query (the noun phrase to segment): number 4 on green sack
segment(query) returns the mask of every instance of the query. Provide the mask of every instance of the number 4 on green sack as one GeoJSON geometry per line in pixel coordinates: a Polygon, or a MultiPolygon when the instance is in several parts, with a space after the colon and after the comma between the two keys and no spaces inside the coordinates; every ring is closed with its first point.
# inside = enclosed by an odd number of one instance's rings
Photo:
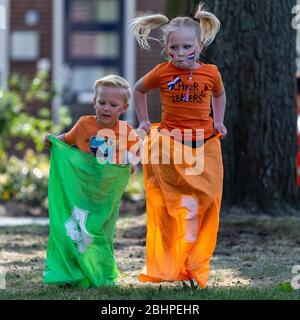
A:
{"type": "Polygon", "coordinates": [[[88,216],[89,212],[86,210],[79,208],[76,205],[72,210],[72,214],[70,218],[64,224],[67,231],[67,236],[69,236],[77,245],[77,246],[79,253],[85,253],[87,250],[89,246],[93,241],[93,237],[89,234],[86,228],[86,223],[88,216]]]}

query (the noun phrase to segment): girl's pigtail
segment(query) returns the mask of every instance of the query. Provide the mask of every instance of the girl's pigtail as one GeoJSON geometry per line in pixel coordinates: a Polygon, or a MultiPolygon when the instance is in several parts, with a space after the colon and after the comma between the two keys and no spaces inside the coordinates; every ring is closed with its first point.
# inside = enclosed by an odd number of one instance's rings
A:
{"type": "Polygon", "coordinates": [[[203,9],[204,4],[199,4],[198,10],[197,11],[194,17],[197,20],[199,20],[201,31],[201,42],[206,46],[210,45],[213,41],[214,40],[216,35],[220,28],[220,22],[217,17],[213,14],[203,9]]]}
{"type": "Polygon", "coordinates": [[[159,14],[154,14],[156,15],[152,15],[140,17],[135,18],[130,21],[130,28],[140,47],[146,50],[150,50],[151,49],[149,44],[147,40],[151,39],[152,40],[160,41],[159,39],[151,37],[149,37],[150,32],[154,29],[163,25],[169,22],[169,20],[166,16],[159,14]]]}

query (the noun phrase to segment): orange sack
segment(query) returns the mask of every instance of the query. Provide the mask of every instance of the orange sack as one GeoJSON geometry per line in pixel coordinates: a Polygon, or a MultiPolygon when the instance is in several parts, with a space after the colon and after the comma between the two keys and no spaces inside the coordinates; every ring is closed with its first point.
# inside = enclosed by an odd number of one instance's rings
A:
{"type": "Polygon", "coordinates": [[[218,137],[213,137],[197,148],[186,147],[180,142],[160,133],[157,126],[152,126],[143,148],[143,163],[144,181],[146,193],[147,225],[146,248],[146,266],[137,279],[142,282],[156,282],[195,279],[201,288],[206,287],[210,269],[210,260],[215,248],[219,223],[219,214],[221,203],[223,179],[223,168],[220,141],[218,137]],[[199,160],[201,171],[191,174],[187,174],[188,170],[196,166],[190,162],[192,158],[199,160]],[[191,155],[182,162],[174,160],[187,152],[191,155]],[[166,163],[169,155],[170,163],[166,163]]]}

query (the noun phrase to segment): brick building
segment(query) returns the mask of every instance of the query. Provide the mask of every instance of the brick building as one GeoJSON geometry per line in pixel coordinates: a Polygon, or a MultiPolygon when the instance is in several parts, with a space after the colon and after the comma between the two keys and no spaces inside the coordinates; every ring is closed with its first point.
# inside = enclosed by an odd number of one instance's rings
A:
{"type": "MultiPolygon", "coordinates": [[[[108,73],[117,73],[127,78],[131,85],[154,66],[162,60],[160,56],[161,47],[156,42],[152,42],[152,48],[151,52],[142,51],[136,44],[128,29],[128,21],[137,15],[148,13],[159,13],[164,12],[165,0],[160,1],[142,0],[42,0],[0,0],[0,19],[5,26],[0,27],[0,87],[7,88],[7,77],[13,73],[18,73],[32,77],[39,68],[48,69],[53,81],[60,88],[61,94],[52,101],[53,115],[61,105],[66,104],[70,107],[74,121],[81,115],[93,112],[91,101],[93,93],[92,86],[96,79],[108,73]]],[[[157,91],[149,94],[149,108],[152,121],[160,121],[160,108],[159,95],[157,91]]],[[[127,115],[128,121],[134,123],[135,114],[132,104],[127,115]]]]}

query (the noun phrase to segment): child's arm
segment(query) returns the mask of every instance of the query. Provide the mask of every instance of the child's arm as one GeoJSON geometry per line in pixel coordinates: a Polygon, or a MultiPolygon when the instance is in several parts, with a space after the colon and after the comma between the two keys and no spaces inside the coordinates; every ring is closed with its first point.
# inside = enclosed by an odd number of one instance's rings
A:
{"type": "MultiPolygon", "coordinates": [[[[51,143],[49,139],[49,135],[51,134],[47,134],[44,138],[44,146],[46,147],[50,147],[51,143]]],[[[65,133],[64,133],[62,134],[61,134],[55,137],[58,139],[64,142],[65,142],[64,136],[65,138],[65,133]]]]}
{"type": "Polygon", "coordinates": [[[222,140],[227,134],[227,130],[223,123],[224,119],[226,104],[226,96],[225,89],[220,95],[212,97],[213,119],[214,123],[214,130],[222,135],[222,140]]]}
{"type": "Polygon", "coordinates": [[[144,86],[143,78],[141,78],[135,85],[133,91],[133,97],[136,109],[138,120],[140,124],[138,129],[139,131],[143,130],[147,133],[148,133],[151,123],[149,119],[149,117],[147,105],[147,91],[145,87],[144,86]]]}

